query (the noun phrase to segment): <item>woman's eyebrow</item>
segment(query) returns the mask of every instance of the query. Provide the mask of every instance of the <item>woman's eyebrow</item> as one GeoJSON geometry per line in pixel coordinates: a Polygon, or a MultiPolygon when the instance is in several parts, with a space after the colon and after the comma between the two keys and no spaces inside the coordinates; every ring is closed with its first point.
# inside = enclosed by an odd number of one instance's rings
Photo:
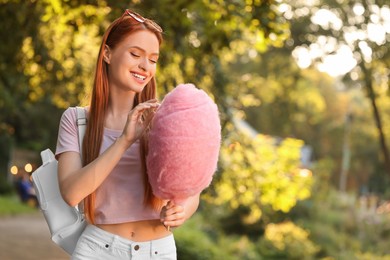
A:
{"type": "MultiPolygon", "coordinates": [[[[143,52],[143,53],[147,53],[148,52],[144,49],[138,46],[130,46],[129,49],[134,48],[132,49],[137,49],[143,52]]],[[[151,53],[150,55],[160,56],[159,55],[159,54],[157,51],[156,53],[151,53]]]]}

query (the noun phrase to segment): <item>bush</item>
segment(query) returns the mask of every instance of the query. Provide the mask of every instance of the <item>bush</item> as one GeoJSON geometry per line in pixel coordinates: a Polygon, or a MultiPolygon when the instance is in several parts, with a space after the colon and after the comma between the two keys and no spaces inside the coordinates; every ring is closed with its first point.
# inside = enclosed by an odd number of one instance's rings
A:
{"type": "Polygon", "coordinates": [[[291,222],[286,222],[278,224],[268,224],[265,232],[265,236],[259,239],[258,244],[258,249],[259,253],[267,259],[313,259],[319,249],[309,238],[309,233],[305,230],[297,226],[291,222]]]}
{"type": "Polygon", "coordinates": [[[230,259],[222,255],[219,251],[217,246],[215,242],[211,240],[205,232],[203,232],[197,224],[198,220],[194,217],[185,223],[186,224],[174,231],[177,249],[178,259],[181,260],[203,260],[226,259],[230,259]]]}
{"type": "Polygon", "coordinates": [[[256,252],[255,245],[252,241],[245,236],[227,236],[219,232],[214,228],[212,231],[208,232],[212,228],[209,224],[209,222],[204,220],[201,213],[198,213],[185,223],[186,224],[174,231],[178,255],[178,260],[213,260],[217,259],[232,260],[240,259],[241,260],[257,260],[261,259],[260,255],[256,252]]]}

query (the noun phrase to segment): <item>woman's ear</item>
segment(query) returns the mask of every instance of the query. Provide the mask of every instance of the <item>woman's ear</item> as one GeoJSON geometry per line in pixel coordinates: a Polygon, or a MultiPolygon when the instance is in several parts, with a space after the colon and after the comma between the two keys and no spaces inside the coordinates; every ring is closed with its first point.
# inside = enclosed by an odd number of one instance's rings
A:
{"type": "Polygon", "coordinates": [[[105,45],[104,50],[103,57],[104,55],[104,61],[108,64],[110,64],[111,54],[111,53],[110,49],[108,45],[105,45]]]}

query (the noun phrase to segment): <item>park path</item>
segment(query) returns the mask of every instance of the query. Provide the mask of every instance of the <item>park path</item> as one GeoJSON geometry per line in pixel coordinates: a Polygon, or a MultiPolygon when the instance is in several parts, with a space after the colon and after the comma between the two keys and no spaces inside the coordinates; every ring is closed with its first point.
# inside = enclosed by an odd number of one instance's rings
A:
{"type": "Polygon", "coordinates": [[[30,214],[14,216],[0,217],[0,260],[68,260],[71,258],[62,250],[51,241],[48,227],[43,216],[40,212],[30,214]]]}

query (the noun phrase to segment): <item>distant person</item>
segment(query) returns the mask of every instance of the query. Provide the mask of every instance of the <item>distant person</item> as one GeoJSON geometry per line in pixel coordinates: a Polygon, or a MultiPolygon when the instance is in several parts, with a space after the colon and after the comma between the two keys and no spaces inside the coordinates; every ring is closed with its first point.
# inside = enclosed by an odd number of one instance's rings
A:
{"type": "Polygon", "coordinates": [[[32,203],[34,207],[38,205],[38,203],[36,194],[32,183],[30,179],[30,175],[27,173],[23,173],[19,180],[17,182],[17,187],[20,197],[21,201],[25,203],[32,203]]]}
{"type": "Polygon", "coordinates": [[[194,195],[183,205],[176,205],[172,202],[162,201],[153,195],[146,171],[145,164],[149,123],[159,105],[156,99],[156,85],[155,76],[162,37],[162,28],[154,22],[130,10],[126,10],[121,17],[115,20],[108,28],[104,34],[98,57],[90,106],[85,108],[87,115],[87,127],[83,143],[82,158],[81,160],[76,120],[77,116],[76,108],[72,107],[67,109],[61,118],[56,152],[58,162],[60,191],[65,201],[73,207],[84,200],[84,211],[89,224],[81,236],[71,259],[176,259],[176,249],[174,237],[168,227],[179,227],[196,211],[199,204],[199,194],[194,195]]]}

